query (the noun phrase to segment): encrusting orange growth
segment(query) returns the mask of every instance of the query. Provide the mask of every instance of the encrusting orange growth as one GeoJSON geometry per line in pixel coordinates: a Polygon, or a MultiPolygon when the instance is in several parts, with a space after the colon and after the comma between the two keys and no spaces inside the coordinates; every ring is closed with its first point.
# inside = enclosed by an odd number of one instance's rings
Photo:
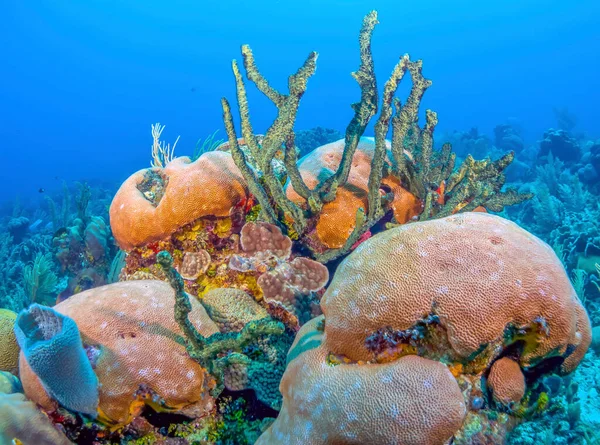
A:
{"type": "MultiPolygon", "coordinates": [[[[214,400],[208,393],[215,383],[202,367],[187,355],[183,341],[183,335],[174,317],[175,294],[169,284],[159,281],[142,280],[117,283],[92,289],[75,295],[54,307],[56,311],[72,318],[77,324],[100,384],[99,414],[101,419],[110,424],[125,425],[147,403],[156,409],[173,411],[199,417],[214,408],[214,400]]],[[[51,412],[55,407],[21,353],[20,375],[26,396],[51,412]]],[[[202,335],[209,336],[219,331],[199,302],[191,297],[192,309],[188,317],[202,335]]],[[[59,374],[61,364],[57,362],[56,367],[59,374]]]]}
{"type": "Polygon", "coordinates": [[[210,216],[223,217],[228,216],[231,208],[247,196],[247,189],[241,173],[234,163],[229,153],[218,151],[205,153],[192,163],[187,157],[176,158],[164,168],[153,168],[140,170],[128,178],[121,186],[114,198],[110,208],[110,225],[116,241],[122,249],[129,250],[165,238],[181,227],[201,217],[210,216]],[[151,189],[154,187],[161,190],[158,193],[151,189]]]}
{"type": "Polygon", "coordinates": [[[581,305],[560,261],[549,246],[511,221],[485,213],[463,213],[440,219],[400,226],[377,235],[362,244],[342,262],[321,302],[326,321],[326,333],[333,350],[354,360],[372,360],[374,356],[365,343],[369,335],[386,326],[399,332],[413,327],[430,314],[437,316],[441,327],[446,330],[452,354],[459,360],[475,355],[484,367],[494,358],[494,346],[504,346],[521,341],[525,343],[519,360],[521,367],[529,367],[550,356],[564,357],[560,371],[567,373],[575,368],[587,350],[591,339],[589,318],[581,305]]]}
{"type": "MultiPolygon", "coordinates": [[[[353,162],[347,182],[338,188],[335,200],[324,204],[316,225],[316,232],[320,241],[329,248],[338,248],[342,246],[354,229],[356,222],[356,213],[359,208],[367,209],[368,182],[375,145],[373,138],[362,137],[353,158],[353,162]]],[[[302,177],[307,186],[311,189],[315,188],[319,183],[334,174],[342,158],[344,147],[344,139],[319,147],[303,158],[298,165],[302,177]]],[[[383,191],[393,193],[393,198],[390,204],[397,223],[404,224],[422,212],[422,204],[420,200],[401,186],[400,181],[395,177],[390,175],[383,178],[382,187],[383,191]]],[[[298,195],[290,184],[287,189],[287,197],[299,204],[305,203],[303,199],[298,195]]],[[[392,156],[388,154],[388,163],[392,156]]]]}
{"type": "Polygon", "coordinates": [[[507,406],[513,403],[518,403],[524,396],[526,387],[524,376],[518,363],[508,357],[503,357],[495,362],[492,366],[488,378],[488,386],[492,393],[494,401],[507,406]]]}

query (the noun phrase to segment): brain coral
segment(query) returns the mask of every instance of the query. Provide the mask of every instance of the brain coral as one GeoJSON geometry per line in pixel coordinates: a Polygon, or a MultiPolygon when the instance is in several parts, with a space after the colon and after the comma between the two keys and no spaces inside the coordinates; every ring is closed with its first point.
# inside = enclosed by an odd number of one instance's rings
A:
{"type": "MultiPolygon", "coordinates": [[[[347,183],[338,188],[336,198],[331,202],[324,204],[316,226],[316,233],[319,240],[329,248],[340,248],[354,229],[356,212],[360,207],[367,209],[368,180],[370,172],[370,168],[375,146],[374,139],[362,137],[356,150],[347,183]]],[[[299,168],[301,175],[308,187],[312,189],[335,172],[341,160],[344,148],[344,139],[317,148],[302,159],[299,164],[299,168]]],[[[415,216],[421,213],[422,207],[420,200],[403,188],[398,180],[392,176],[383,177],[382,186],[386,192],[393,192],[393,198],[390,204],[397,222],[401,224],[411,220],[415,216]]],[[[305,202],[290,186],[286,189],[288,197],[299,204],[305,202]]]]}
{"type": "Polygon", "coordinates": [[[234,163],[229,153],[218,151],[205,153],[193,163],[185,157],[175,159],[164,168],[143,169],[135,173],[124,182],[115,196],[110,208],[110,223],[115,239],[123,250],[127,250],[161,239],[173,233],[179,228],[204,216],[227,217],[231,208],[247,195],[244,179],[234,163]]]}
{"type": "Polygon", "coordinates": [[[17,314],[14,312],[7,309],[0,309],[0,371],[6,371],[17,374],[18,370],[18,365],[19,349],[13,329],[17,314]]]}
{"type": "Polygon", "coordinates": [[[376,356],[366,345],[367,338],[381,328],[389,327],[397,331],[408,330],[432,314],[439,318],[439,323],[447,332],[452,353],[461,358],[468,358],[482,351],[492,355],[507,342],[522,342],[520,365],[524,367],[532,366],[551,355],[565,358],[560,370],[570,372],[579,362],[589,346],[591,335],[589,318],[581,305],[560,261],[549,246],[514,223],[486,213],[465,213],[441,219],[401,226],[384,232],[363,243],[341,264],[321,302],[326,319],[326,334],[333,350],[354,360],[372,360],[376,356]]]}
{"type": "MultiPolygon", "coordinates": [[[[75,320],[100,384],[99,412],[103,420],[117,424],[124,424],[147,402],[194,416],[200,415],[213,407],[213,400],[208,392],[214,382],[199,365],[188,356],[182,343],[182,333],[174,318],[174,290],[164,282],[148,280],[121,282],[82,292],[55,306],[56,311],[75,320]]],[[[53,409],[52,403],[22,354],[20,364],[21,380],[27,396],[49,410],[53,409]]],[[[219,331],[210,319],[201,305],[194,299],[190,299],[192,303],[190,319],[202,335],[209,336],[219,331]]],[[[61,363],[56,363],[56,372],[61,373],[61,363]]]]}
{"type": "MultiPolygon", "coordinates": [[[[321,302],[325,319],[316,319],[302,326],[288,355],[289,362],[280,386],[284,401],[280,416],[258,441],[260,445],[281,443],[296,444],[443,444],[453,437],[473,437],[469,443],[478,443],[477,428],[462,425],[468,409],[481,394],[481,379],[491,368],[490,379],[497,396],[520,400],[526,382],[511,379],[524,386],[504,392],[506,381],[499,383],[493,367],[509,363],[514,375],[523,377],[522,368],[569,373],[579,362],[590,344],[590,326],[587,314],[580,303],[560,262],[550,247],[512,222],[486,213],[465,213],[436,220],[404,225],[381,233],[364,242],[341,263],[321,302]],[[495,361],[502,354],[512,357],[495,361]]],[[[481,430],[485,425],[504,434],[511,425],[494,413],[489,416],[481,410],[468,413],[481,430]]]]}
{"type": "MultiPolygon", "coordinates": [[[[464,400],[457,382],[446,366],[438,362],[412,355],[390,363],[363,366],[352,364],[339,364],[333,367],[327,364],[328,347],[325,340],[321,346],[305,351],[288,365],[280,386],[284,399],[283,407],[276,421],[260,438],[256,445],[279,444],[382,444],[397,443],[405,445],[432,445],[445,443],[462,424],[466,411],[464,400]]],[[[300,342],[318,337],[310,332],[315,329],[315,323],[309,322],[303,326],[297,337],[300,342]]]]}
{"type": "Polygon", "coordinates": [[[492,366],[488,378],[488,385],[493,395],[494,400],[498,403],[507,405],[518,402],[522,399],[525,393],[525,379],[518,363],[507,357],[503,357],[495,362],[492,366]]]}

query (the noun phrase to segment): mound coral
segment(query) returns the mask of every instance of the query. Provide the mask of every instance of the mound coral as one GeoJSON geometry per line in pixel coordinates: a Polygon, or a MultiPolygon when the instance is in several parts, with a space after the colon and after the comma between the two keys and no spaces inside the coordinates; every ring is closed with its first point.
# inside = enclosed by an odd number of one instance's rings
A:
{"type": "MultiPolygon", "coordinates": [[[[315,229],[319,241],[329,248],[341,248],[357,226],[355,216],[359,208],[367,209],[368,205],[368,186],[369,176],[375,150],[375,142],[373,138],[361,138],[358,144],[352,160],[352,166],[346,182],[338,187],[335,198],[331,201],[323,204],[315,229]]],[[[342,160],[345,145],[345,141],[342,139],[317,148],[299,162],[299,171],[306,185],[312,190],[320,183],[333,175],[342,160]]],[[[423,202],[414,195],[403,188],[397,178],[389,174],[382,179],[381,184],[382,189],[390,195],[389,204],[396,222],[403,224],[417,217],[423,210],[423,202]]],[[[293,186],[289,185],[286,190],[288,198],[297,204],[303,204],[303,198],[295,192],[293,186]]],[[[392,153],[387,142],[386,163],[391,166],[392,153]]]]}
{"type": "Polygon", "coordinates": [[[201,217],[225,217],[229,215],[230,209],[247,196],[245,182],[229,153],[216,151],[205,153],[192,163],[187,157],[176,158],[163,168],[156,167],[136,172],[124,182],[115,196],[110,208],[110,224],[116,241],[122,249],[127,250],[163,239],[185,225],[194,221],[201,217]]]}
{"type": "Polygon", "coordinates": [[[14,331],[14,325],[17,315],[16,313],[7,309],[0,309],[0,371],[6,371],[15,374],[18,372],[18,366],[19,348],[14,331]]]}
{"type": "Polygon", "coordinates": [[[256,321],[265,318],[269,316],[268,312],[261,306],[248,294],[241,290],[233,288],[220,288],[211,290],[204,295],[201,301],[211,319],[216,323],[221,332],[239,332],[247,324],[252,321],[256,321]]]}
{"type": "Polygon", "coordinates": [[[98,404],[98,379],[95,375],[83,345],[77,325],[72,319],[61,314],[50,308],[35,304],[19,314],[15,324],[15,333],[21,349],[24,361],[41,381],[49,396],[68,409],[92,416],[96,415],[98,404]]]}
{"type": "MultiPolygon", "coordinates": [[[[80,293],[55,306],[54,310],[66,320],[74,320],[80,332],[84,348],[81,352],[88,356],[100,385],[98,411],[101,419],[110,424],[126,424],[147,403],[160,410],[170,410],[188,414],[193,417],[199,417],[214,407],[214,400],[208,393],[215,383],[204,369],[186,355],[182,339],[182,332],[173,317],[175,301],[174,292],[168,284],[158,281],[133,281],[112,284],[80,293]]],[[[20,373],[24,389],[28,397],[51,412],[56,406],[43,388],[50,388],[47,376],[37,374],[37,369],[26,354],[21,354],[20,373]]],[[[193,301],[188,319],[204,336],[218,332],[216,325],[212,322],[201,305],[193,301]]],[[[48,355],[48,362],[45,366],[59,379],[64,377],[60,355],[48,355]]],[[[74,387],[83,383],[70,379],[65,380],[74,387]]]]}
{"type": "Polygon", "coordinates": [[[327,322],[328,339],[336,352],[355,360],[374,360],[378,357],[366,342],[369,336],[386,326],[401,333],[411,329],[420,321],[436,324],[429,316],[437,317],[440,326],[447,330],[450,349],[454,358],[463,360],[476,357],[495,357],[498,347],[509,343],[522,347],[521,366],[530,367],[551,356],[562,357],[561,371],[568,373],[579,363],[590,342],[589,320],[574,291],[560,261],[549,246],[508,220],[484,213],[466,213],[435,221],[399,227],[385,232],[371,241],[358,247],[356,254],[341,264],[321,303],[327,322]],[[352,332],[348,332],[348,326],[353,326],[352,332]]]}
{"type": "Polygon", "coordinates": [[[510,426],[511,409],[497,407],[505,417],[482,407],[482,401],[493,407],[492,397],[482,384],[482,379],[490,373],[490,389],[498,402],[512,401],[511,407],[523,398],[519,387],[506,390],[506,384],[525,383],[517,377],[529,374],[524,393],[534,385],[540,375],[549,372],[569,373],[577,366],[590,344],[591,330],[588,318],[559,260],[549,246],[511,222],[489,214],[468,212],[440,219],[400,226],[376,235],[363,243],[341,263],[321,302],[325,320],[307,323],[301,330],[290,352],[290,362],[280,385],[284,400],[282,413],[258,443],[366,443],[441,444],[455,436],[455,443],[477,443],[484,424],[501,437],[510,426]],[[416,408],[401,399],[406,393],[419,402],[416,408]],[[502,371],[504,363],[511,366],[512,378],[502,371]],[[481,426],[475,433],[472,421],[481,426]],[[382,417],[389,423],[380,424],[382,417]]]}
{"type": "Polygon", "coordinates": [[[506,405],[513,403],[518,403],[524,396],[526,387],[525,382],[525,378],[519,364],[515,361],[507,357],[503,357],[494,363],[491,368],[488,378],[488,385],[492,393],[494,401],[506,405]]]}

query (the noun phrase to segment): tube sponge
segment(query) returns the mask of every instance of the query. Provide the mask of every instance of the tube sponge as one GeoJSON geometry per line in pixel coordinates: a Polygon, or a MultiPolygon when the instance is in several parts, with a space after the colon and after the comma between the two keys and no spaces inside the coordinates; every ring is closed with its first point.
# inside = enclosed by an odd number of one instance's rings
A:
{"type": "Polygon", "coordinates": [[[98,381],[82,343],[79,330],[74,320],[57,312],[49,307],[34,304],[27,309],[21,312],[17,318],[15,325],[15,333],[19,344],[30,367],[36,374],[49,394],[64,407],[70,410],[93,416],[97,415],[97,410],[99,398],[98,381]]]}

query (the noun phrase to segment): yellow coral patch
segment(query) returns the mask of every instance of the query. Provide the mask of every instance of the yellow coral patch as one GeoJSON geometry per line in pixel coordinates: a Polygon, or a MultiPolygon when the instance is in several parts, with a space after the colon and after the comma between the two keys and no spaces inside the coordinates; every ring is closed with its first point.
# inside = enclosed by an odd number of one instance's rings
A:
{"type": "Polygon", "coordinates": [[[229,236],[231,230],[232,224],[232,222],[230,218],[223,218],[225,219],[221,219],[217,220],[217,222],[213,232],[219,237],[221,238],[225,238],[229,236]]]}

